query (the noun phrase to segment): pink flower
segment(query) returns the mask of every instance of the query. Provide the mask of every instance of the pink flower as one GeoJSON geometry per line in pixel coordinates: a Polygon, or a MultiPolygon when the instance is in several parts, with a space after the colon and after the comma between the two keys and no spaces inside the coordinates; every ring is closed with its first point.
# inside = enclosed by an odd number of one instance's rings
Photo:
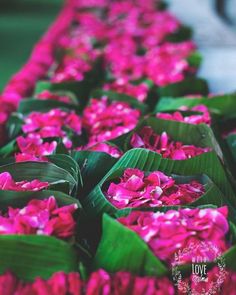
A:
{"type": "Polygon", "coordinates": [[[82,59],[77,59],[69,57],[65,57],[62,64],[57,68],[54,74],[51,79],[52,82],[59,83],[70,81],[82,81],[84,78],[84,74],[92,69],[92,68],[87,62],[82,59]]]}
{"type": "Polygon", "coordinates": [[[146,176],[142,170],[129,168],[124,171],[124,172],[119,182],[111,182],[109,185],[108,190],[104,192],[107,199],[116,207],[120,209],[128,207],[155,207],[173,205],[182,205],[190,203],[199,198],[205,191],[204,186],[197,181],[191,181],[190,183],[180,184],[176,184],[175,180],[171,177],[167,176],[163,173],[159,171],[155,171],[146,176]]]}
{"type": "Polygon", "coordinates": [[[199,155],[203,153],[211,151],[211,148],[208,147],[206,148],[197,147],[193,145],[185,145],[184,143],[177,141],[172,141],[166,132],[164,132],[160,135],[156,134],[153,129],[149,126],[144,126],[138,133],[134,133],[131,138],[130,144],[132,148],[145,148],[156,152],[161,154],[163,158],[169,158],[175,160],[183,160],[191,158],[199,155]]]}
{"type": "Polygon", "coordinates": [[[94,144],[98,142],[102,142],[108,140],[113,139],[126,133],[134,129],[137,123],[140,116],[140,111],[131,108],[128,104],[124,102],[112,101],[111,103],[106,99],[102,99],[100,100],[96,99],[92,99],[90,105],[85,108],[83,115],[83,124],[84,128],[88,131],[90,138],[89,142],[94,144]]]}
{"type": "Polygon", "coordinates": [[[82,295],[83,283],[78,273],[72,272],[68,274],[62,273],[64,272],[59,272],[55,273],[52,277],[47,280],[44,280],[38,277],[32,282],[24,282],[17,279],[14,275],[8,272],[0,276],[0,293],[7,295],[63,295],[67,294],[76,295],[82,295]]]}
{"type": "Polygon", "coordinates": [[[145,60],[145,72],[148,78],[152,80],[155,84],[162,87],[172,83],[181,82],[185,77],[185,73],[192,71],[186,59],[190,54],[194,52],[195,46],[191,41],[187,41],[180,43],[166,43],[147,52],[145,60]]]}
{"type": "Polygon", "coordinates": [[[138,101],[143,102],[147,99],[149,88],[147,84],[143,83],[136,85],[132,84],[128,82],[123,79],[120,79],[110,83],[104,85],[104,90],[110,90],[114,91],[118,93],[125,94],[133,97],[137,99],[138,101]]]}
{"type": "Polygon", "coordinates": [[[48,142],[43,143],[43,141],[39,134],[31,133],[26,137],[25,138],[21,136],[17,138],[17,144],[20,151],[21,152],[15,155],[16,162],[33,161],[48,161],[46,157],[47,156],[53,154],[57,146],[57,142],[56,141],[48,142]]]}
{"type": "Polygon", "coordinates": [[[92,38],[86,37],[87,31],[83,32],[83,28],[79,27],[73,31],[71,35],[64,37],[60,40],[62,44],[60,44],[65,51],[64,55],[59,63],[54,66],[56,66],[54,72],[51,73],[51,81],[57,83],[65,82],[70,81],[82,81],[84,78],[86,73],[93,69],[92,68],[93,63],[95,62],[99,55],[99,51],[93,48],[92,43],[92,38]]]}
{"type": "Polygon", "coordinates": [[[71,101],[70,97],[66,95],[62,95],[51,92],[47,90],[45,90],[40,93],[36,95],[36,98],[42,100],[54,100],[66,103],[71,103],[71,101]]]}
{"type": "Polygon", "coordinates": [[[206,124],[210,126],[211,124],[211,117],[207,107],[203,105],[199,105],[192,108],[184,107],[184,106],[179,109],[184,112],[182,113],[178,111],[177,111],[173,113],[159,113],[157,114],[157,118],[182,122],[192,124],[206,124]],[[186,117],[184,113],[186,111],[193,111],[200,112],[203,114],[186,115],[186,117]]]}
{"type": "MultiPolygon", "coordinates": [[[[137,233],[148,245],[155,255],[160,259],[170,264],[174,261],[174,255],[178,250],[186,248],[192,244],[197,245],[201,242],[203,242],[215,245],[220,253],[224,252],[229,246],[226,240],[226,235],[229,229],[229,225],[227,219],[228,211],[227,207],[222,207],[218,209],[206,208],[208,209],[190,209],[170,210],[165,213],[157,212],[158,213],[148,212],[143,212],[133,211],[126,217],[119,218],[118,221],[137,233]]],[[[186,254],[182,260],[184,262],[190,262],[193,257],[198,254],[199,249],[196,246],[196,250],[192,250],[190,255],[186,254]]],[[[203,255],[208,255],[209,261],[212,261],[212,253],[207,252],[203,255]]]]}
{"type": "Polygon", "coordinates": [[[78,208],[76,204],[74,204],[58,208],[56,199],[52,196],[47,199],[41,200],[31,200],[24,208],[20,209],[18,208],[14,209],[9,206],[8,212],[4,215],[0,216],[0,234],[37,234],[50,235],[55,236],[59,238],[70,238],[75,232],[75,228],[76,224],[73,218],[73,214],[78,208]]]}
{"type": "Polygon", "coordinates": [[[120,272],[113,274],[109,274],[100,268],[98,271],[92,273],[86,282],[81,280],[79,273],[72,272],[67,274],[60,272],[55,273],[52,277],[47,280],[44,280],[38,277],[32,282],[23,282],[18,279],[12,274],[10,272],[0,275],[0,291],[4,291],[0,294],[9,295],[55,295],[63,295],[67,294],[74,295],[120,295],[124,294],[135,295],[155,295],[153,294],[162,295],[174,295],[174,287],[167,277],[158,278],[152,277],[138,277],[126,272],[120,272]]]}
{"type": "Polygon", "coordinates": [[[0,190],[22,191],[37,191],[42,190],[48,187],[50,183],[46,182],[42,182],[36,179],[32,181],[25,181],[15,182],[10,173],[6,172],[4,172],[0,174],[0,190]]]}
{"type": "Polygon", "coordinates": [[[66,132],[63,128],[67,128],[78,135],[80,135],[82,131],[81,120],[79,116],[73,112],[65,112],[58,109],[53,109],[47,113],[33,112],[24,119],[25,123],[22,128],[23,132],[27,134],[27,137],[19,136],[17,140],[18,147],[21,153],[16,155],[16,160],[17,162],[33,160],[31,161],[47,161],[45,156],[50,155],[54,152],[57,146],[57,141],[47,142],[42,141],[44,138],[57,137],[62,138],[63,143],[67,149],[71,149],[72,145],[72,141],[68,137],[66,132]]]}
{"type": "Polygon", "coordinates": [[[62,129],[64,126],[70,128],[75,132],[80,135],[81,133],[81,121],[80,117],[73,112],[65,112],[58,109],[53,109],[46,113],[33,112],[24,119],[25,123],[22,128],[24,133],[36,132],[36,131],[40,134],[42,138],[59,136],[60,137],[66,133],[62,129]]]}
{"type": "Polygon", "coordinates": [[[145,295],[143,294],[151,295],[155,294],[166,295],[174,295],[174,288],[168,278],[164,277],[160,278],[148,277],[138,277],[126,272],[120,272],[113,274],[109,274],[101,269],[91,274],[86,286],[86,295],[104,294],[109,295],[120,295],[124,294],[135,295],[145,295]]]}

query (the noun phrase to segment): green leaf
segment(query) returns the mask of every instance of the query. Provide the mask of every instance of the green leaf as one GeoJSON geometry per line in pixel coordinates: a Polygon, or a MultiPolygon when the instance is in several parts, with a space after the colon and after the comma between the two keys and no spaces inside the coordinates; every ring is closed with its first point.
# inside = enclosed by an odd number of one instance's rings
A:
{"type": "Polygon", "coordinates": [[[219,96],[215,96],[212,98],[205,97],[197,98],[191,98],[191,99],[183,97],[173,98],[169,97],[165,97],[161,98],[157,105],[156,104],[155,112],[165,112],[179,109],[182,106],[186,106],[190,108],[191,108],[197,105],[204,105],[208,107],[211,113],[216,114],[223,116],[227,116],[233,114],[235,114],[236,110],[236,94],[234,93],[232,94],[228,94],[219,96]]]}
{"type": "Polygon", "coordinates": [[[236,245],[235,245],[229,249],[229,250],[224,253],[223,258],[225,259],[225,263],[227,267],[228,268],[234,271],[236,271],[236,266],[235,262],[236,256],[236,245]]]}
{"type": "Polygon", "coordinates": [[[234,159],[234,160],[236,164],[236,134],[233,134],[229,135],[226,139],[228,145],[234,159]]]}
{"type": "Polygon", "coordinates": [[[194,94],[198,94],[207,95],[209,91],[208,86],[206,80],[200,78],[190,77],[189,77],[184,80],[180,82],[171,84],[167,86],[158,88],[158,93],[160,97],[177,97],[185,95],[194,94]]]}
{"type": "Polygon", "coordinates": [[[27,115],[32,112],[34,111],[41,112],[47,112],[51,110],[52,109],[59,108],[66,111],[72,110],[79,111],[79,110],[78,106],[71,104],[66,103],[54,100],[49,100],[51,99],[46,100],[42,100],[34,99],[30,98],[32,99],[26,99],[21,101],[19,106],[18,109],[18,113],[23,113],[21,114],[27,115]]]}
{"type": "Polygon", "coordinates": [[[140,110],[143,114],[146,114],[148,110],[148,106],[145,104],[140,102],[135,98],[131,96],[124,94],[117,93],[113,91],[106,91],[101,89],[97,89],[91,93],[92,97],[99,98],[103,96],[107,96],[109,100],[114,101],[121,101],[125,102],[129,104],[133,107],[140,110]]]}
{"type": "Polygon", "coordinates": [[[80,168],[76,161],[71,156],[64,154],[55,154],[57,155],[52,155],[48,156],[48,158],[50,161],[50,162],[63,169],[69,172],[73,177],[78,185],[79,186],[83,186],[83,184],[82,177],[80,172],[80,168]]]}
{"type": "Polygon", "coordinates": [[[21,128],[23,123],[23,120],[21,115],[17,113],[12,113],[8,120],[7,125],[8,138],[11,139],[15,138],[18,134],[22,132],[21,128]]]}
{"type": "Polygon", "coordinates": [[[50,190],[37,191],[37,192],[32,191],[28,191],[20,192],[12,191],[0,190],[0,205],[1,211],[6,211],[8,207],[18,208],[22,208],[27,205],[27,203],[33,199],[36,199],[41,200],[49,198],[50,196],[54,196],[57,201],[58,206],[60,207],[73,204],[77,204],[78,208],[81,208],[79,201],[66,194],[62,192],[50,190]]]}
{"type": "Polygon", "coordinates": [[[84,184],[83,188],[78,192],[78,193],[81,198],[81,195],[85,195],[91,191],[94,187],[117,161],[117,159],[107,154],[102,152],[83,151],[79,151],[77,152],[72,152],[71,156],[72,156],[79,165],[81,168],[81,172],[84,184]]]}
{"type": "Polygon", "coordinates": [[[172,140],[176,141],[180,141],[185,144],[189,144],[194,145],[200,147],[209,147],[213,149],[221,159],[223,159],[223,155],[220,147],[217,141],[211,128],[204,124],[199,124],[197,125],[174,121],[170,120],[166,120],[154,117],[150,117],[140,122],[138,126],[131,132],[127,136],[124,143],[124,150],[127,150],[131,148],[130,143],[131,138],[133,134],[141,129],[145,126],[150,126],[158,135],[165,131],[170,136],[172,140]]]}
{"type": "Polygon", "coordinates": [[[97,269],[102,268],[110,272],[116,272],[122,270],[132,272],[133,274],[153,276],[159,276],[166,275],[168,271],[164,264],[157,258],[155,256],[144,241],[135,233],[107,215],[105,213],[103,217],[102,235],[94,260],[94,268],[97,269]]]}
{"type": "MultiPolygon", "coordinates": [[[[187,182],[191,179],[198,179],[201,183],[205,185],[205,194],[193,203],[185,206],[199,206],[209,204],[220,206],[223,204],[227,204],[229,206],[231,219],[234,219],[236,212],[230,203],[229,192],[232,199],[235,203],[235,200],[232,189],[231,189],[221,164],[214,153],[203,154],[203,155],[184,161],[175,161],[161,158],[161,156],[156,153],[143,149],[134,149],[127,152],[112,168],[96,186],[92,191],[85,199],[81,201],[84,209],[89,216],[93,216],[100,215],[105,212],[116,217],[121,215],[125,212],[130,212],[131,208],[120,210],[115,207],[107,200],[102,191],[104,184],[120,177],[126,168],[137,168],[146,172],[149,172],[159,170],[168,175],[172,175],[176,180],[178,184],[181,180],[187,182]],[[224,182],[224,188],[225,196],[217,186],[222,187],[222,179],[224,182]],[[217,171],[212,171],[210,167],[217,167],[217,171]],[[178,176],[173,176],[173,174],[178,174],[178,176]],[[207,176],[200,175],[205,173],[207,176]]],[[[160,210],[157,208],[153,210],[160,210]]],[[[139,210],[137,208],[133,210],[139,210]]]]}
{"type": "Polygon", "coordinates": [[[77,270],[77,257],[71,246],[67,243],[53,237],[32,235],[0,235],[0,273],[3,273],[9,270],[16,274],[20,279],[27,280],[32,280],[39,276],[47,280],[54,273],[60,271],[67,273],[77,270]]]}
{"type": "Polygon", "coordinates": [[[11,141],[4,146],[0,148],[0,157],[6,158],[13,154],[13,153],[17,151],[16,141],[15,139],[11,141]]]}
{"type": "Polygon", "coordinates": [[[196,51],[190,55],[187,59],[189,66],[190,66],[196,69],[199,68],[202,62],[202,54],[201,56],[200,52],[196,51]]]}
{"type": "Polygon", "coordinates": [[[20,181],[24,180],[31,181],[35,179],[39,179],[40,181],[44,181],[48,182],[52,185],[55,185],[64,183],[68,183],[69,187],[69,191],[70,193],[77,188],[77,181],[69,172],[62,168],[52,163],[46,162],[20,162],[18,163],[14,163],[0,166],[0,173],[5,172],[9,172],[12,176],[15,181],[20,181]]]}
{"type": "Polygon", "coordinates": [[[192,38],[193,33],[192,29],[188,26],[186,26],[182,25],[177,31],[167,36],[166,40],[170,42],[178,43],[181,42],[188,40],[192,38]]]}

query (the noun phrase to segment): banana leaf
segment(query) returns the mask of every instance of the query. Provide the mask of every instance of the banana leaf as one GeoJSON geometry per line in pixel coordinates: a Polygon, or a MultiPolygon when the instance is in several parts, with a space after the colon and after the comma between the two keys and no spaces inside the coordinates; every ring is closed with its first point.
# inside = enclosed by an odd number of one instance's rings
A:
{"type": "Polygon", "coordinates": [[[4,158],[4,159],[10,156],[12,156],[12,154],[17,151],[17,149],[16,140],[14,139],[12,140],[5,145],[0,148],[0,157],[4,158]]]}
{"type": "Polygon", "coordinates": [[[166,120],[154,117],[150,117],[140,122],[138,126],[134,130],[134,131],[129,133],[126,138],[123,149],[126,150],[130,149],[130,140],[133,133],[141,129],[145,126],[151,126],[154,131],[158,134],[160,134],[165,131],[174,141],[180,141],[186,144],[191,144],[200,147],[209,147],[213,149],[221,159],[223,159],[223,155],[220,147],[217,141],[211,128],[204,124],[194,125],[181,122],[178,122],[170,120],[166,120]]]}
{"type": "Polygon", "coordinates": [[[166,39],[167,41],[177,43],[182,42],[188,40],[192,38],[193,32],[191,28],[191,27],[183,25],[182,25],[177,31],[167,36],[166,39]]]}
{"type": "Polygon", "coordinates": [[[121,94],[113,91],[106,91],[101,89],[97,89],[93,91],[91,95],[92,98],[100,98],[103,96],[107,96],[110,101],[120,101],[125,102],[129,104],[133,107],[140,110],[143,113],[141,114],[146,114],[148,111],[148,106],[144,103],[139,102],[137,99],[131,96],[125,94],[121,94]]]}
{"type": "MultiPolygon", "coordinates": [[[[148,246],[137,234],[108,215],[104,213],[102,221],[102,235],[93,262],[93,268],[96,269],[103,268],[109,272],[128,271],[138,275],[155,276],[171,275],[172,270],[166,266],[164,262],[160,261],[153,253],[148,246]]],[[[234,263],[236,255],[236,247],[234,244],[222,255],[225,261],[225,267],[234,271],[236,271],[235,263],[234,263]]],[[[179,268],[184,275],[189,274],[191,270],[191,264],[180,265],[179,268]]],[[[231,225],[230,236],[234,236],[236,234],[232,230],[232,223],[231,225]]],[[[213,266],[213,263],[208,263],[209,266],[213,266]]]]}
{"type": "Polygon", "coordinates": [[[10,270],[20,278],[27,281],[31,281],[37,277],[42,277],[44,280],[49,278],[56,272],[61,271],[68,273],[77,270],[77,257],[72,247],[67,243],[50,236],[24,235],[0,235],[0,274],[10,270]]]}
{"type": "Polygon", "coordinates": [[[78,185],[79,186],[83,186],[83,184],[82,177],[80,172],[80,168],[76,161],[71,156],[64,154],[55,154],[57,155],[52,155],[48,156],[49,161],[59,167],[69,172],[73,177],[78,185]]]}
{"type": "Polygon", "coordinates": [[[104,176],[112,167],[115,163],[116,163],[117,159],[104,152],[82,151],[77,151],[71,153],[71,155],[81,168],[81,173],[83,180],[83,186],[78,192],[78,196],[79,194],[80,198],[89,193],[94,187],[104,176]]]}
{"type": "Polygon", "coordinates": [[[194,67],[192,68],[198,69],[200,66],[202,62],[202,56],[200,52],[196,51],[192,53],[187,59],[189,66],[194,67]]]}
{"type": "Polygon", "coordinates": [[[0,166],[14,163],[15,161],[14,157],[4,158],[0,157],[0,166]]]}
{"type": "Polygon", "coordinates": [[[177,97],[179,98],[164,97],[160,99],[155,108],[155,112],[166,112],[176,110],[180,108],[182,106],[186,106],[190,108],[191,108],[197,105],[203,105],[207,106],[212,114],[216,114],[222,116],[227,116],[233,114],[235,114],[236,110],[236,93],[231,93],[233,94],[230,94],[215,96],[211,98],[205,97],[197,98],[193,98],[177,97]]]}
{"type": "Polygon", "coordinates": [[[236,134],[233,134],[229,135],[226,139],[228,145],[234,159],[234,160],[236,164],[236,134]]]}
{"type": "Polygon", "coordinates": [[[6,211],[8,207],[19,208],[21,208],[27,205],[27,204],[30,200],[35,199],[41,200],[49,198],[50,196],[54,196],[57,201],[58,206],[60,207],[73,204],[77,204],[78,208],[81,208],[81,205],[78,200],[62,192],[50,190],[38,191],[37,192],[31,191],[20,192],[12,191],[0,190],[0,205],[1,211],[6,211]]]}
{"type": "Polygon", "coordinates": [[[110,272],[116,272],[122,270],[131,272],[138,275],[161,276],[166,275],[168,271],[167,267],[157,258],[155,256],[144,241],[135,233],[104,213],[103,218],[102,231],[102,235],[93,263],[93,268],[96,269],[102,268],[110,272]]]}
{"type": "Polygon", "coordinates": [[[46,100],[42,100],[31,98],[30,99],[26,99],[21,101],[18,108],[17,112],[24,115],[28,115],[30,113],[34,111],[39,112],[47,112],[51,110],[52,109],[59,108],[66,111],[74,110],[75,111],[79,111],[78,105],[66,103],[54,100],[49,100],[51,99],[46,100]]]}
{"type": "MultiPolygon", "coordinates": [[[[8,140],[13,140],[18,135],[21,133],[22,133],[22,129],[21,129],[24,122],[23,119],[22,115],[17,113],[12,113],[8,119],[6,126],[7,136],[8,134],[8,140]]],[[[12,145],[11,147],[13,151],[14,146],[12,145]]],[[[10,150],[11,149],[9,149],[8,154],[10,150]]],[[[2,150],[4,148],[3,146],[2,150]]]]}
{"type": "Polygon", "coordinates": [[[214,152],[210,152],[187,160],[179,161],[164,159],[156,153],[145,149],[134,149],[125,153],[97,185],[85,199],[81,200],[82,205],[86,213],[90,216],[98,216],[105,212],[114,216],[119,216],[125,212],[131,211],[130,209],[124,210],[119,210],[109,203],[102,192],[102,188],[105,182],[118,177],[122,175],[123,171],[127,168],[136,168],[148,172],[159,170],[168,175],[175,174],[183,176],[198,175],[206,174],[211,180],[206,181],[207,177],[203,183],[207,183],[205,195],[200,198],[195,202],[190,205],[197,206],[207,204],[212,204],[218,206],[225,204],[229,205],[230,215],[233,220],[236,212],[233,206],[235,206],[236,200],[234,193],[227,178],[221,163],[214,152]]]}
{"type": "Polygon", "coordinates": [[[229,249],[229,250],[224,253],[223,258],[225,259],[225,263],[228,270],[229,269],[235,272],[236,272],[236,266],[235,262],[236,256],[236,245],[235,245],[229,249]]]}
{"type": "Polygon", "coordinates": [[[71,194],[74,191],[76,191],[78,183],[78,175],[76,180],[71,173],[64,169],[52,163],[46,162],[21,162],[15,163],[0,166],[0,173],[5,172],[9,172],[12,176],[15,181],[20,181],[24,180],[31,181],[35,179],[42,181],[46,181],[56,189],[57,185],[62,184],[66,184],[69,188],[68,192],[71,194]]]}
{"type": "Polygon", "coordinates": [[[198,94],[207,95],[209,92],[208,84],[207,84],[206,80],[199,78],[193,77],[189,77],[180,82],[171,84],[164,87],[160,87],[157,91],[159,96],[162,97],[177,97],[192,94],[198,94]]]}

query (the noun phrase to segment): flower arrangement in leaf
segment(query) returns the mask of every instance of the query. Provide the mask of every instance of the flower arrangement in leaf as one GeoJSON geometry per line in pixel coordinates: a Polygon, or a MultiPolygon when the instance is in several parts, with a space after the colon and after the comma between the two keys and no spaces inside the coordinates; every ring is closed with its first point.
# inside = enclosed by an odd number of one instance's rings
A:
{"type": "Polygon", "coordinates": [[[125,170],[119,181],[110,183],[108,189],[104,193],[109,202],[110,202],[116,207],[120,209],[128,207],[151,207],[151,208],[163,206],[167,206],[182,205],[191,203],[204,194],[205,190],[203,185],[197,181],[194,180],[189,183],[184,183],[180,184],[176,183],[175,179],[166,175],[160,171],[156,171],[146,174],[142,171],[138,169],[132,169],[130,168],[125,170]]]}
{"type": "Polygon", "coordinates": [[[197,294],[212,288],[214,283],[219,287],[214,294],[235,295],[235,273],[236,241],[235,210],[236,206],[233,159],[235,155],[235,93],[210,96],[207,81],[195,76],[202,60],[196,45],[191,39],[191,29],[185,26],[166,9],[167,5],[163,0],[113,0],[67,0],[55,21],[34,48],[29,59],[19,72],[10,79],[0,96],[0,294],[13,295],[155,295],[182,295],[184,286],[188,286],[188,294],[197,294]],[[188,270],[192,259],[203,253],[209,263],[207,281],[202,281],[188,270]],[[176,285],[171,275],[176,266],[175,255],[191,245],[196,245],[191,254],[185,253],[179,267],[186,271],[176,285]],[[219,271],[210,250],[211,244],[216,246],[218,255],[223,255],[225,272],[223,280],[217,281],[219,271]],[[200,250],[197,246],[204,242],[206,247],[200,250]]]}
{"type": "Polygon", "coordinates": [[[211,151],[211,148],[203,148],[185,144],[179,141],[174,141],[170,138],[166,132],[162,132],[162,134],[158,134],[149,126],[144,126],[139,132],[135,132],[132,136],[131,141],[130,139],[130,144],[132,148],[145,148],[156,152],[161,154],[163,158],[169,158],[175,160],[183,160],[191,158],[207,152],[211,151]]]}
{"type": "MultiPolygon", "coordinates": [[[[226,236],[229,230],[229,224],[227,220],[228,211],[226,206],[216,209],[209,208],[203,209],[196,208],[192,209],[187,208],[176,210],[170,210],[165,213],[157,212],[145,212],[133,211],[128,216],[119,218],[118,221],[139,235],[158,258],[166,262],[170,265],[174,260],[174,255],[179,249],[183,249],[191,243],[196,245],[203,241],[217,246],[220,254],[227,250],[229,246],[226,236]]],[[[201,254],[193,251],[190,255],[186,254],[184,258],[185,262],[191,262],[193,257],[201,254]]],[[[213,259],[211,251],[208,255],[209,262],[213,259]]]]}
{"type": "Polygon", "coordinates": [[[65,239],[71,238],[75,233],[75,228],[76,224],[74,219],[73,214],[78,208],[76,204],[65,206],[59,208],[55,198],[52,196],[47,199],[41,200],[34,199],[29,202],[25,207],[21,208],[13,208],[9,207],[7,212],[0,215],[0,234],[29,234],[46,235],[50,235],[65,239]]]}

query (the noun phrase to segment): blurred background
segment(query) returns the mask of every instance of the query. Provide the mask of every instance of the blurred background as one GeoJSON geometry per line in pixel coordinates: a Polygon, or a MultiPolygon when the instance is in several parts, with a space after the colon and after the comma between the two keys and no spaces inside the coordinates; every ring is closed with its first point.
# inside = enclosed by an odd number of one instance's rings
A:
{"type": "Polygon", "coordinates": [[[64,0],[0,0],[0,91],[6,83],[10,76],[16,72],[26,61],[29,56],[33,46],[44,32],[56,16],[64,0]]]}
{"type": "MultiPolygon", "coordinates": [[[[193,27],[195,33],[194,38],[203,54],[204,60],[200,75],[209,80],[210,86],[212,92],[219,92],[232,91],[236,90],[236,0],[169,0],[171,11],[183,22],[193,27]]],[[[54,19],[59,11],[64,0],[0,0],[0,91],[6,83],[9,78],[13,74],[23,65],[30,53],[33,46],[54,19]]]]}

